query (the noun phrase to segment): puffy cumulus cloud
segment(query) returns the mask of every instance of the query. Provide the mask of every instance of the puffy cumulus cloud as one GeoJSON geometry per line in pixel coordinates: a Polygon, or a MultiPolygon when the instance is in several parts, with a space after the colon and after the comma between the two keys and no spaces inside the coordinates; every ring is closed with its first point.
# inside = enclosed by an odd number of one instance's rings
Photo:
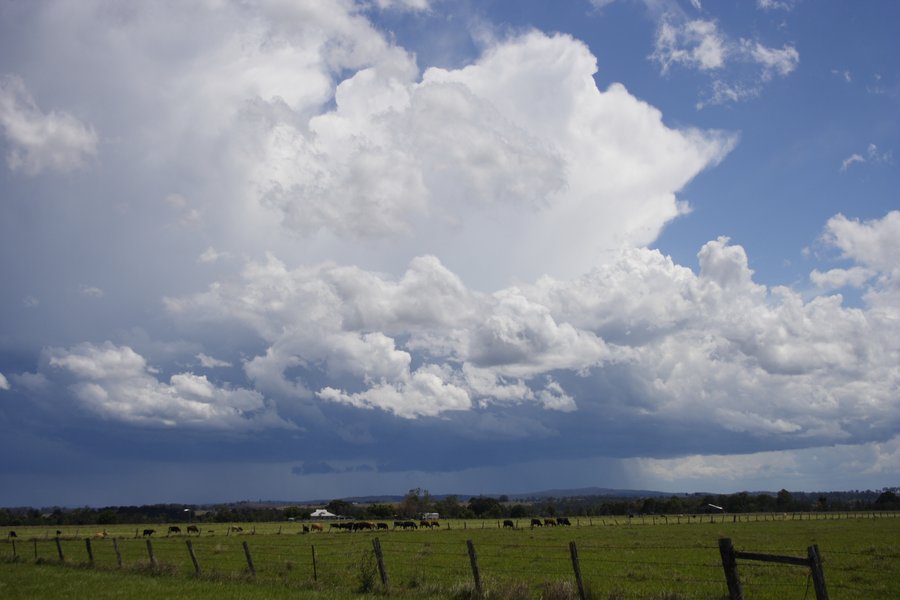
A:
{"type": "MultiPolygon", "coordinates": [[[[808,298],[785,287],[768,288],[754,282],[745,250],[721,237],[704,245],[698,253],[699,273],[675,264],[656,250],[625,248],[612,260],[571,281],[544,277],[535,282],[487,294],[469,290],[434,257],[418,257],[399,278],[335,265],[290,269],[275,259],[249,264],[240,279],[216,283],[203,293],[167,301],[171,313],[180,320],[242,321],[267,342],[266,351],[245,363],[246,373],[265,393],[385,411],[408,419],[473,411],[535,408],[603,423],[611,399],[605,381],[614,376],[632,396],[627,405],[615,407],[621,427],[640,427],[652,423],[679,423],[688,429],[739,433],[761,448],[841,442],[852,443],[882,438],[900,422],[894,391],[900,380],[896,323],[888,311],[844,307],[840,295],[808,298]]],[[[893,212],[880,221],[856,225],[836,217],[828,227],[847,254],[865,260],[868,269],[891,268],[893,212]],[[871,239],[874,248],[868,250],[857,238],[871,239]]],[[[882,287],[874,286],[870,294],[884,294],[882,287]]]]}
{"type": "Polygon", "coordinates": [[[10,385],[6,377],[1,372],[0,375],[0,390],[8,390],[10,389],[10,385]]]}
{"type": "Polygon", "coordinates": [[[858,285],[874,277],[874,284],[866,290],[866,299],[872,307],[888,315],[897,315],[900,304],[900,241],[900,211],[891,211],[885,217],[861,222],[839,214],[828,220],[821,239],[825,244],[838,250],[842,258],[857,264],[847,269],[831,269],[825,277],[816,273],[812,274],[813,281],[844,282],[858,285]]]}
{"type": "Polygon", "coordinates": [[[21,77],[13,75],[5,75],[0,78],[0,127],[9,146],[7,157],[8,167],[14,171],[20,170],[28,175],[34,176],[45,170],[67,172],[84,167],[89,159],[97,154],[98,137],[94,129],[68,112],[52,110],[46,113],[40,109],[31,95],[21,77]]]}
{"type": "Polygon", "coordinates": [[[154,369],[148,366],[144,358],[129,347],[107,342],[99,345],[83,343],[71,348],[50,348],[45,351],[47,363],[51,371],[46,377],[68,381],[69,388],[80,406],[106,419],[142,426],[238,430],[293,427],[275,413],[274,408],[256,391],[240,388],[217,387],[205,377],[187,372],[173,374],[167,383],[158,380],[154,369]]]}

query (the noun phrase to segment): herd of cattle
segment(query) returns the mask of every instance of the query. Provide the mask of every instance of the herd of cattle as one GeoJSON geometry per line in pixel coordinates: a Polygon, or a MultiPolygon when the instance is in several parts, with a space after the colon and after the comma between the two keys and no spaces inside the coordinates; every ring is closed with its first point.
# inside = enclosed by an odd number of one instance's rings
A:
{"type": "MultiPolygon", "coordinates": [[[[389,524],[382,522],[356,521],[340,521],[329,523],[329,529],[334,530],[358,531],[367,530],[390,530],[389,524]]],[[[412,530],[425,528],[430,529],[441,528],[438,520],[422,520],[417,523],[412,520],[398,520],[393,522],[393,529],[412,530]]],[[[565,516],[556,518],[531,518],[530,527],[541,527],[570,526],[571,522],[565,516]]],[[[318,523],[313,523],[302,526],[302,533],[320,532],[324,531],[323,525],[318,523]]],[[[179,535],[183,533],[181,526],[173,525],[167,528],[167,535],[179,535]]],[[[194,534],[201,535],[201,529],[195,525],[188,525],[184,531],[188,535],[194,534]]],[[[516,528],[518,523],[508,519],[503,521],[502,528],[516,528]]],[[[243,533],[243,527],[232,525],[228,529],[228,533],[243,533]]],[[[151,537],[156,533],[155,529],[143,529],[142,537],[151,537]]],[[[93,537],[99,539],[106,538],[108,534],[104,531],[93,534],[93,537]]],[[[15,531],[10,530],[7,535],[7,539],[14,539],[18,536],[15,531]]],[[[57,530],[56,536],[61,537],[61,531],[57,530]]],[[[207,530],[207,533],[212,534],[214,530],[207,530]]]]}

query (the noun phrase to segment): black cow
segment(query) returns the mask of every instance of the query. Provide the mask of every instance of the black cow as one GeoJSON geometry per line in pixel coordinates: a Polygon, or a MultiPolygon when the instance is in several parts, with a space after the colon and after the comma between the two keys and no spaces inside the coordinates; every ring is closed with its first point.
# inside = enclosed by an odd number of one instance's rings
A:
{"type": "Polygon", "coordinates": [[[18,537],[15,531],[11,530],[8,533],[8,539],[13,539],[18,537]]]}
{"type": "Polygon", "coordinates": [[[153,529],[144,529],[142,535],[144,537],[148,537],[152,536],[155,532],[155,530],[153,529]]]}
{"type": "Polygon", "coordinates": [[[195,533],[199,536],[200,534],[200,529],[195,525],[189,525],[186,530],[188,534],[195,533]]]}
{"type": "Polygon", "coordinates": [[[531,520],[531,527],[542,527],[543,525],[542,521],[540,519],[534,518],[532,519],[531,520]]]}
{"type": "Polygon", "coordinates": [[[571,526],[571,524],[570,520],[566,517],[561,517],[557,518],[557,524],[563,526],[571,526]]]}
{"type": "Polygon", "coordinates": [[[174,526],[174,525],[168,527],[168,534],[174,534],[172,533],[179,534],[183,532],[179,526],[174,526]]]}
{"type": "Polygon", "coordinates": [[[515,526],[514,522],[511,520],[504,520],[503,523],[503,527],[506,528],[514,528],[515,526]]]}

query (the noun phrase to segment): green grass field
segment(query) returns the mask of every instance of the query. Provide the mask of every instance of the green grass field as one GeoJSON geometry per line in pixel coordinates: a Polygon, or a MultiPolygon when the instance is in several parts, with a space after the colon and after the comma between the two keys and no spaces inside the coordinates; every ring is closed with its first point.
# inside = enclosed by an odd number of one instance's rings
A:
{"type": "MultiPolygon", "coordinates": [[[[359,598],[363,593],[414,598],[455,598],[466,600],[474,596],[473,576],[466,541],[473,542],[486,597],[498,600],[578,598],[569,544],[575,542],[588,596],[594,599],[720,599],[728,596],[718,548],[718,538],[730,537],[736,550],[805,557],[808,545],[817,544],[823,559],[825,578],[832,599],[900,598],[900,516],[842,515],[793,516],[751,516],[706,518],[572,518],[573,527],[530,528],[525,518],[515,530],[500,528],[497,521],[443,521],[440,530],[350,532],[328,530],[304,534],[299,523],[240,524],[244,532],[227,534],[225,524],[202,524],[200,536],[166,535],[166,525],[109,526],[107,539],[90,539],[94,562],[90,564],[85,539],[102,530],[96,527],[62,529],[60,542],[65,564],[60,564],[54,528],[16,528],[15,557],[11,540],[0,546],[0,598],[101,598],[162,597],[219,598],[359,598]],[[390,587],[383,588],[374,557],[373,540],[377,537],[382,548],[390,587]],[[138,536],[145,527],[158,530],[151,542],[157,565],[151,565],[146,540],[138,536]],[[190,539],[202,573],[197,575],[186,545],[190,539]],[[249,549],[256,573],[251,576],[243,544],[249,549]],[[117,543],[123,564],[120,570],[112,538],[117,543]]],[[[746,599],[815,598],[806,567],[739,561],[738,568],[746,599]]]]}

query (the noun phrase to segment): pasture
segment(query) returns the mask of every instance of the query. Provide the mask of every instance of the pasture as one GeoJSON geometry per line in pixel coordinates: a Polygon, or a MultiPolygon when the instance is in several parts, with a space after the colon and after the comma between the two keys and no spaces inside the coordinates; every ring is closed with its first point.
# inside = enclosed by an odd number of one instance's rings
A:
{"type": "MultiPolygon", "coordinates": [[[[303,523],[198,524],[199,533],[168,533],[169,524],[114,526],[103,532],[97,526],[61,530],[58,545],[55,528],[17,528],[17,537],[0,545],[0,597],[105,597],[84,580],[107,580],[120,598],[131,585],[142,598],[152,588],[160,588],[159,596],[222,597],[295,597],[313,594],[318,598],[351,598],[370,593],[410,598],[474,598],[476,594],[467,540],[472,542],[485,597],[493,600],[573,599],[578,597],[569,543],[574,541],[588,597],[595,600],[654,599],[719,599],[728,597],[717,539],[728,536],[739,551],[806,557],[807,546],[818,544],[830,597],[843,599],[900,598],[900,516],[893,514],[821,514],[771,515],[571,518],[572,527],[529,527],[529,519],[520,519],[515,528],[503,527],[501,520],[442,521],[438,529],[394,529],[392,520],[386,522],[390,528],[355,531],[333,529],[325,522],[322,531],[303,532],[303,523]],[[377,538],[389,584],[383,585],[373,549],[377,538]],[[143,536],[145,528],[156,530],[152,536],[143,536]]],[[[746,599],[814,598],[806,567],[739,561],[738,568],[746,599]]]]}

